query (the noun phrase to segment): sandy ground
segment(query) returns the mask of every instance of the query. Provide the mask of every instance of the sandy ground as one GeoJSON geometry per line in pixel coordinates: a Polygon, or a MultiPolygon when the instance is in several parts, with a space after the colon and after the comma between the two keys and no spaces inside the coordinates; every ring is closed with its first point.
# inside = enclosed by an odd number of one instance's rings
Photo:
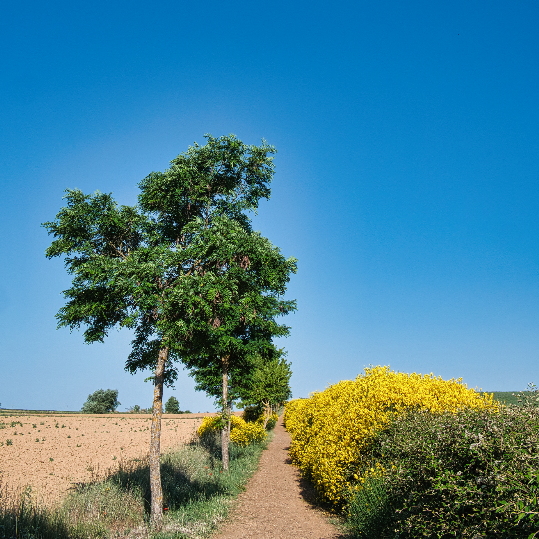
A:
{"type": "Polygon", "coordinates": [[[245,491],[239,495],[237,505],[221,529],[212,539],[337,539],[345,537],[329,522],[328,515],[314,506],[315,493],[310,483],[302,479],[299,470],[292,465],[288,454],[291,439],[280,419],[275,428],[275,435],[267,450],[262,453],[258,469],[249,482],[245,491]]]}
{"type": "MultiPolygon", "coordinates": [[[[100,415],[46,415],[9,416],[0,415],[0,487],[4,494],[18,490],[28,485],[32,486],[32,497],[48,505],[55,503],[64,497],[73,483],[85,482],[105,475],[106,471],[116,469],[121,461],[146,456],[149,451],[151,416],[135,414],[131,415],[118,414],[100,415]]],[[[186,414],[182,415],[162,415],[161,453],[190,440],[206,414],[186,414]]]]}

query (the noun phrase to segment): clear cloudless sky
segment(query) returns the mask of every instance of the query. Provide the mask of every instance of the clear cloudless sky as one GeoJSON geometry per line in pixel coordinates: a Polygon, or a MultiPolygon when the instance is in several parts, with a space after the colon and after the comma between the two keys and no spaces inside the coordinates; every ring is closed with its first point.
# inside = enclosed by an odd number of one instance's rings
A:
{"type": "MultiPolygon", "coordinates": [[[[293,366],[292,390],[297,398],[341,380],[353,378],[368,365],[389,365],[395,370],[461,378],[470,386],[491,390],[522,391],[531,380],[539,384],[539,158],[539,4],[534,0],[374,1],[178,2],[177,0],[5,2],[0,19],[0,229],[0,404],[6,408],[79,410],[89,393],[101,388],[119,389],[120,411],[136,404],[150,406],[153,392],[144,372],[134,377],[123,371],[131,340],[129,332],[113,331],[104,344],[84,345],[81,332],[56,329],[55,314],[64,302],[61,292],[71,285],[61,259],[47,260],[43,253],[52,240],[40,223],[53,219],[62,206],[65,188],[113,193],[119,204],[136,204],[139,181],[151,172],[166,169],[170,160],[209,133],[218,136],[233,133],[250,145],[264,138],[278,149],[271,200],[262,204],[253,224],[288,256],[299,258],[298,272],[291,280],[287,297],[298,301],[298,311],[286,318],[292,335],[283,342],[293,366]]],[[[165,398],[176,395],[183,410],[212,411],[214,402],[193,390],[193,380],[183,370],[174,390],[165,388],[165,398]]]]}

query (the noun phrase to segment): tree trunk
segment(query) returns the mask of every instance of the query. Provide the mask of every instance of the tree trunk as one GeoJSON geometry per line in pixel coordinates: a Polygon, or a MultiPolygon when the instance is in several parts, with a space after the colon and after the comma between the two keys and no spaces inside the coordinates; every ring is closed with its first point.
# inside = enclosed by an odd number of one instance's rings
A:
{"type": "Polygon", "coordinates": [[[165,367],[169,350],[166,346],[159,351],[158,361],[155,372],[155,380],[152,421],[151,428],[150,457],[150,477],[151,499],[151,522],[153,527],[158,530],[162,527],[163,515],[163,496],[160,471],[160,445],[162,406],[163,387],[165,367]]]}
{"type": "Polygon", "coordinates": [[[229,434],[228,423],[230,419],[228,412],[228,358],[224,358],[222,358],[222,388],[223,410],[223,416],[226,416],[227,423],[225,425],[221,433],[222,441],[222,462],[224,471],[229,469],[229,434]]]}
{"type": "Polygon", "coordinates": [[[263,426],[264,430],[265,430],[271,414],[271,408],[269,402],[270,401],[264,401],[263,400],[265,417],[263,426]]]}

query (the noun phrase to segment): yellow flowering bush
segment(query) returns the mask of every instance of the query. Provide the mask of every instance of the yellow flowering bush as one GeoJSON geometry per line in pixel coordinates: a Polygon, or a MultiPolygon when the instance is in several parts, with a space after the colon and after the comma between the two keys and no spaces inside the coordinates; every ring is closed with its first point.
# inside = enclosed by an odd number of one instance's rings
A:
{"type": "MultiPolygon", "coordinates": [[[[241,417],[233,415],[230,417],[231,425],[230,440],[236,444],[244,447],[254,442],[263,441],[266,437],[266,433],[263,427],[263,423],[248,423],[241,417]]],[[[198,433],[201,437],[208,432],[221,430],[223,425],[223,420],[221,416],[209,416],[204,418],[202,423],[198,429],[198,433]]]]}
{"type": "Polygon", "coordinates": [[[286,427],[292,438],[290,453],[293,462],[300,467],[302,473],[311,479],[320,495],[327,500],[336,504],[341,502],[343,493],[352,486],[352,481],[361,483],[369,474],[377,475],[384,470],[367,470],[363,476],[348,478],[350,468],[361,469],[358,465],[364,458],[366,466],[368,456],[362,455],[362,449],[374,433],[388,424],[392,417],[408,408],[424,409],[433,412],[456,411],[462,408],[485,409],[497,409],[491,396],[484,396],[462,383],[462,379],[445,381],[433,375],[409,374],[395,372],[386,367],[368,368],[354,380],[342,381],[329,387],[325,391],[312,394],[309,399],[296,399],[287,404],[284,417],[286,427]]]}
{"type": "Polygon", "coordinates": [[[254,442],[261,442],[267,437],[263,424],[257,423],[245,423],[239,428],[231,429],[230,438],[236,444],[244,447],[254,442]]]}

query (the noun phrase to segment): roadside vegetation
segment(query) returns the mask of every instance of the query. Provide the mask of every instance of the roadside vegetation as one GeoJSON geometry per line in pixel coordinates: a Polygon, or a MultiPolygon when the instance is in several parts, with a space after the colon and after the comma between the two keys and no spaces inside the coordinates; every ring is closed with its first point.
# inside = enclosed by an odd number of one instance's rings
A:
{"type": "MultiPolygon", "coordinates": [[[[103,479],[76,486],[59,507],[48,509],[36,502],[30,488],[15,495],[0,484],[0,538],[52,539],[143,538],[154,539],[207,537],[227,515],[234,497],[244,489],[247,481],[257,468],[262,450],[267,447],[268,439],[266,432],[252,439],[246,440],[252,425],[258,433],[265,417],[253,422],[245,422],[242,418],[239,430],[243,432],[236,444],[232,435],[228,470],[223,470],[220,429],[206,428],[193,442],[161,456],[161,473],[164,497],[164,519],[161,531],[153,531],[150,520],[151,496],[149,469],[149,459],[136,459],[120,464],[120,468],[103,479]]],[[[276,422],[270,421],[267,426],[273,428],[276,422]]]]}
{"type": "Polygon", "coordinates": [[[285,414],[286,426],[292,436],[291,457],[316,487],[321,501],[343,516],[350,537],[386,539],[420,538],[539,538],[539,425],[538,392],[533,386],[516,400],[519,406],[501,404],[493,400],[492,395],[480,394],[468,388],[459,380],[444,381],[431,375],[395,373],[385,366],[368,369],[354,381],[343,381],[309,398],[289,402],[285,414]]]}

